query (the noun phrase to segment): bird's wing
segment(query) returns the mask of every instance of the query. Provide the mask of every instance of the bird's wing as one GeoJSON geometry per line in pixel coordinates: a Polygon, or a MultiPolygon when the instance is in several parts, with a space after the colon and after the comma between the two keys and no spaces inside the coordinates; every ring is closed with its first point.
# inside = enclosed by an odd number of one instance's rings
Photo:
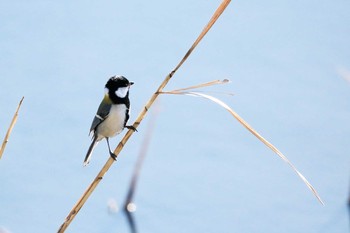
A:
{"type": "Polygon", "coordinates": [[[109,114],[112,104],[108,96],[105,96],[101,103],[93,120],[90,130],[90,132],[95,131],[97,126],[105,120],[109,114]]]}
{"type": "Polygon", "coordinates": [[[124,123],[124,127],[125,127],[129,119],[129,113],[130,105],[130,101],[128,97],[127,99],[126,97],[125,101],[124,105],[125,104],[127,109],[126,110],[126,114],[124,123]]]}

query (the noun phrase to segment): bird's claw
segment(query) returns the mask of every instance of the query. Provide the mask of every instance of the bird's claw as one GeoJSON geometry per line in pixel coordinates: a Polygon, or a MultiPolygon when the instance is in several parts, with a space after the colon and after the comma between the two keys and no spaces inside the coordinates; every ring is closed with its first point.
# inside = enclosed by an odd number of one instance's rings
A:
{"type": "Polygon", "coordinates": [[[114,153],[110,152],[110,157],[111,155],[112,159],[116,161],[117,159],[117,157],[114,153]]]}
{"type": "Polygon", "coordinates": [[[133,126],[125,126],[125,127],[134,131],[135,133],[135,131],[138,132],[136,128],[133,126]]]}

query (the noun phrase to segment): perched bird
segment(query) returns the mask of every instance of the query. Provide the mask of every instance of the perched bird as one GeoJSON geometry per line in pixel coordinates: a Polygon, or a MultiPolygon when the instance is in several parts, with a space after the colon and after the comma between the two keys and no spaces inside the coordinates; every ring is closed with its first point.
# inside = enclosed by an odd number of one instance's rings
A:
{"type": "Polygon", "coordinates": [[[101,103],[93,120],[90,130],[90,134],[93,133],[92,138],[92,142],[87,152],[84,162],[84,167],[88,164],[90,160],[92,152],[97,143],[103,139],[106,138],[107,143],[110,155],[114,159],[116,159],[116,155],[111,151],[109,143],[109,138],[121,133],[124,128],[136,130],[133,126],[128,126],[126,125],[129,118],[129,107],[130,109],[129,92],[130,86],[133,85],[133,82],[129,82],[124,76],[112,76],[108,81],[105,86],[105,95],[101,103]]]}

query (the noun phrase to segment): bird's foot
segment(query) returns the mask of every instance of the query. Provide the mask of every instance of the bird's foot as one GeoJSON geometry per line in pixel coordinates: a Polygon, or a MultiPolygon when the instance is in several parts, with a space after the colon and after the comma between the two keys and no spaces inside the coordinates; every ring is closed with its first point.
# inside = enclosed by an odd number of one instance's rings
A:
{"type": "Polygon", "coordinates": [[[110,157],[111,155],[112,159],[116,161],[117,159],[117,157],[114,153],[110,152],[110,157]]]}
{"type": "Polygon", "coordinates": [[[125,126],[125,127],[134,131],[135,133],[135,131],[138,132],[136,128],[133,126],[125,126]]]}

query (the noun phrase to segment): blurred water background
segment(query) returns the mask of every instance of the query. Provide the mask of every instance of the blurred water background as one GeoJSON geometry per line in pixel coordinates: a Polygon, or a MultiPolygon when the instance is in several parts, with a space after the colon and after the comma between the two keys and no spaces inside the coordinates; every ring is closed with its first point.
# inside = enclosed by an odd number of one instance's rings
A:
{"type": "MultiPolygon", "coordinates": [[[[322,206],[290,168],[219,106],[202,99],[184,96],[160,96],[158,103],[159,111],[156,124],[136,193],[137,210],[135,216],[139,232],[268,232],[349,233],[349,217],[346,204],[349,195],[350,71],[350,1],[254,1],[233,1],[209,33],[167,86],[167,91],[213,80],[228,78],[232,83],[209,90],[234,92],[234,96],[219,96],[259,132],[283,152],[318,190],[326,205],[322,206]]],[[[100,142],[88,167],[82,167],[83,160],[90,141],[88,133],[92,119],[104,93],[104,85],[110,76],[120,73],[135,82],[130,94],[132,108],[130,122],[135,119],[145,103],[161,82],[183,56],[221,1],[57,1],[15,1],[1,1],[0,28],[0,134],[4,136],[20,98],[25,96],[18,120],[0,164],[0,232],[23,233],[56,232],[73,206],[108,158],[106,142],[100,142]]],[[[133,169],[149,120],[149,114],[129,141],[113,166],[69,227],[66,232],[81,232],[98,233],[129,232],[126,217],[120,212],[109,214],[108,205],[112,199],[120,205],[124,201],[133,169]]],[[[114,148],[118,142],[119,136],[110,141],[114,148]]]]}

